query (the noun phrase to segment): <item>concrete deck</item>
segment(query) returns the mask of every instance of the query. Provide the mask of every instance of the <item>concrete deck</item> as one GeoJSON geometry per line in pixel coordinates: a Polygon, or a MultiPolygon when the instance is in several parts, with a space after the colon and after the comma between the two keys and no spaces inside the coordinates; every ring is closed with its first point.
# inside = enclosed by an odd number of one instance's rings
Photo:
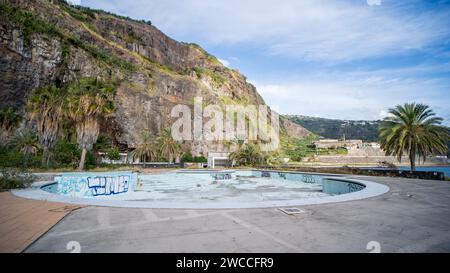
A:
{"type": "Polygon", "coordinates": [[[366,248],[369,241],[380,242],[381,252],[450,252],[450,182],[391,178],[350,176],[351,178],[368,180],[388,185],[392,190],[383,195],[363,200],[331,204],[303,206],[304,213],[289,217],[275,208],[257,209],[203,210],[114,208],[108,207],[87,207],[72,212],[26,250],[28,252],[68,252],[67,245],[70,241],[80,242],[81,252],[369,252],[366,248]]]}
{"type": "Polygon", "coordinates": [[[0,252],[5,253],[14,253],[21,252],[29,245],[47,231],[69,213],[69,212],[77,207],[67,205],[60,203],[47,202],[43,201],[29,200],[12,196],[9,192],[2,192],[0,195],[0,252]]]}

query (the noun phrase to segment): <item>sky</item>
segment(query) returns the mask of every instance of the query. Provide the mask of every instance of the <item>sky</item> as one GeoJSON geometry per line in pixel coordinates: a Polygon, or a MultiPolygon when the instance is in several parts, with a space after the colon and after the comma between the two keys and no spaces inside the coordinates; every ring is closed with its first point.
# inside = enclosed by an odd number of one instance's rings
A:
{"type": "Polygon", "coordinates": [[[73,0],[76,4],[105,10],[137,19],[149,20],[167,35],[179,41],[196,43],[218,58],[226,66],[237,69],[246,76],[251,83],[255,85],[267,104],[277,107],[282,114],[296,114],[338,119],[377,120],[386,116],[388,108],[407,102],[425,103],[431,106],[439,116],[444,117],[446,126],[450,124],[450,1],[386,0],[163,0],[73,0]]]}

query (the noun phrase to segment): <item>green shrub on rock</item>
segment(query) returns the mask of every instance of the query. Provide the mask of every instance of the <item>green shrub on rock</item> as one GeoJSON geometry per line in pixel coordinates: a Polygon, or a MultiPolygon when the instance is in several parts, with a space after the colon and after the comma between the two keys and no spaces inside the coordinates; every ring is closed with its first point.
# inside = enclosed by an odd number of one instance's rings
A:
{"type": "Polygon", "coordinates": [[[34,175],[24,172],[18,169],[12,168],[4,168],[0,169],[0,191],[4,191],[12,189],[25,188],[31,185],[36,179],[34,175]]]}

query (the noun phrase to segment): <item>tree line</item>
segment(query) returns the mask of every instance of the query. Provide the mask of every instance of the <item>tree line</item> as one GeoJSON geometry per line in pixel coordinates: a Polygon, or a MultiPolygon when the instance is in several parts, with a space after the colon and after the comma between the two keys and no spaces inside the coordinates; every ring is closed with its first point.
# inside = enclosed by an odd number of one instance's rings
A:
{"type": "MultiPolygon", "coordinates": [[[[0,148],[6,150],[10,147],[16,147],[24,156],[25,168],[30,157],[40,151],[42,152],[41,166],[46,168],[50,166],[51,158],[56,148],[62,148],[57,145],[61,139],[67,137],[67,130],[75,131],[77,145],[81,151],[78,163],[78,170],[84,169],[87,156],[99,139],[101,120],[111,118],[115,113],[114,98],[117,86],[114,82],[106,82],[94,77],[86,77],[61,88],[54,85],[50,85],[34,89],[28,98],[26,106],[26,115],[34,130],[24,128],[17,130],[23,119],[22,115],[11,109],[0,110],[0,148]]],[[[170,130],[166,129],[157,136],[152,136],[147,132],[143,132],[143,136],[136,148],[131,154],[134,159],[147,160],[151,161],[162,157],[170,161],[177,160],[183,153],[181,145],[172,138],[170,130]]],[[[107,154],[112,157],[117,157],[118,149],[110,149],[107,154]]],[[[70,146],[66,145],[63,149],[70,150],[70,146]]],[[[67,144],[63,140],[62,145],[67,144]]]]}

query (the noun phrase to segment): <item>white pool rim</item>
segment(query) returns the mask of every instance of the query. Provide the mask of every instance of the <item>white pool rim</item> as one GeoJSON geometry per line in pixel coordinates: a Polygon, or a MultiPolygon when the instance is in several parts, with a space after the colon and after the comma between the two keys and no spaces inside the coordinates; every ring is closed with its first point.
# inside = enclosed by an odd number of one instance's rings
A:
{"type": "MultiPolygon", "coordinates": [[[[313,197],[295,200],[274,200],[246,202],[238,201],[239,202],[219,201],[185,202],[167,201],[150,201],[128,200],[112,200],[74,197],[66,196],[48,192],[41,189],[44,186],[55,183],[54,181],[33,183],[31,187],[24,189],[16,189],[11,191],[13,195],[24,198],[44,201],[57,202],[77,205],[90,206],[120,207],[127,208],[189,209],[227,209],[250,208],[287,207],[334,203],[359,200],[365,199],[381,195],[388,192],[390,190],[388,186],[378,183],[333,175],[324,175],[333,180],[361,184],[366,187],[359,191],[332,196],[318,197],[313,197]]],[[[317,175],[317,173],[308,173],[310,174],[317,175]]]]}

